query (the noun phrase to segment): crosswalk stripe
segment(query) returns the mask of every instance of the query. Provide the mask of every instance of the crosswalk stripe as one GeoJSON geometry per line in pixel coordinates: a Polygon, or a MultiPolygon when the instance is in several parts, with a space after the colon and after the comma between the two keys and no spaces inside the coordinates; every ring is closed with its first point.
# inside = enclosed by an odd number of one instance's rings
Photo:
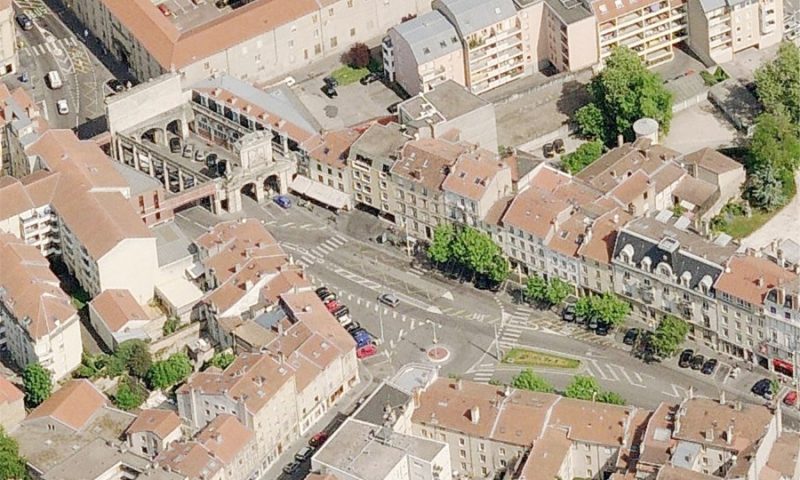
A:
{"type": "Polygon", "coordinates": [[[343,244],[348,242],[349,240],[348,238],[337,234],[332,238],[334,238],[342,242],[343,244]]]}
{"type": "Polygon", "coordinates": [[[341,246],[345,244],[346,242],[336,237],[332,237],[325,242],[327,243],[331,243],[335,245],[336,246],[341,246]]]}

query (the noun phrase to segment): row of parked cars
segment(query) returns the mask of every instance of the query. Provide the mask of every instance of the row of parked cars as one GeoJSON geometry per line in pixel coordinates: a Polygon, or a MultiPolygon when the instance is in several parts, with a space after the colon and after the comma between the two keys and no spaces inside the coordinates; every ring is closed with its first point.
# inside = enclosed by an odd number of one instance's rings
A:
{"type": "Polygon", "coordinates": [[[352,336],[356,343],[356,352],[357,358],[362,359],[370,357],[377,353],[377,347],[372,336],[356,321],[351,318],[349,308],[339,301],[338,296],[328,288],[323,286],[316,289],[316,293],[327,309],[339,322],[348,332],[352,336]]]}
{"type": "Polygon", "coordinates": [[[568,304],[562,312],[562,319],[567,322],[571,323],[575,323],[579,325],[584,325],[587,330],[593,331],[598,335],[605,336],[610,333],[611,327],[608,323],[592,318],[588,318],[582,315],[577,313],[574,304],[568,304]]]}
{"type": "Polygon", "coordinates": [[[690,368],[693,370],[698,370],[707,375],[711,375],[716,371],[718,364],[718,360],[714,358],[707,358],[703,355],[695,352],[691,349],[686,349],[679,355],[678,365],[682,368],[690,368]]]}
{"type": "Polygon", "coordinates": [[[292,475],[301,467],[304,462],[309,461],[318,448],[328,439],[328,432],[323,431],[314,435],[309,439],[308,444],[295,455],[291,463],[288,464],[283,467],[283,472],[288,475],[292,475]]]}

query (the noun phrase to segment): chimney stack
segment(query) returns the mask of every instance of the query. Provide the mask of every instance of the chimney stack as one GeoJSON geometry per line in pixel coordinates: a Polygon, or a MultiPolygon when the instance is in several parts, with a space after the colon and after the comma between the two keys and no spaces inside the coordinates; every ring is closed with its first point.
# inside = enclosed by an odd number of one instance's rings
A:
{"type": "Polygon", "coordinates": [[[705,440],[708,442],[713,442],[714,440],[714,431],[713,427],[709,427],[705,432],[705,440]]]}
{"type": "Polygon", "coordinates": [[[726,444],[731,445],[733,441],[734,429],[734,424],[735,423],[731,422],[728,427],[726,431],[726,439],[725,437],[726,444]]]}
{"type": "Polygon", "coordinates": [[[723,389],[721,392],[720,390],[719,401],[720,405],[723,405],[723,407],[726,403],[726,399],[725,392],[723,389]]]}
{"type": "Polygon", "coordinates": [[[470,419],[473,424],[478,424],[478,423],[480,419],[480,414],[479,407],[477,406],[473,406],[470,410],[470,419]]]}
{"type": "Polygon", "coordinates": [[[624,136],[621,134],[620,133],[617,137],[618,148],[624,145],[624,136]]]}

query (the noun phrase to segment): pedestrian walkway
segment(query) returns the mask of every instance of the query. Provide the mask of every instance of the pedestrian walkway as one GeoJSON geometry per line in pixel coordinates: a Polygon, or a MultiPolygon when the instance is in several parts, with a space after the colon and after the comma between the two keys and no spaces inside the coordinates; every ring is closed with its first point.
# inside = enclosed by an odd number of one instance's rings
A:
{"type": "Polygon", "coordinates": [[[34,45],[28,46],[22,49],[23,53],[38,57],[41,55],[58,54],[65,49],[82,45],[75,37],[64,38],[58,39],[52,42],[46,42],[34,45]]]}
{"type": "Polygon", "coordinates": [[[307,267],[317,263],[324,263],[324,258],[333,251],[347,244],[349,239],[339,234],[337,234],[301,255],[297,262],[300,266],[307,267]]]}

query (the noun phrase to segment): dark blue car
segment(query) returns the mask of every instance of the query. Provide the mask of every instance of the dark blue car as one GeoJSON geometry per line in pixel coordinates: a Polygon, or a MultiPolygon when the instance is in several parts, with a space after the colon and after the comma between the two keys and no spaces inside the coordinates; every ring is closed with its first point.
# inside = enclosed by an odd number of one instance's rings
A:
{"type": "Polygon", "coordinates": [[[284,195],[278,195],[273,199],[276,204],[285,209],[287,209],[291,207],[292,203],[290,198],[284,195]]]}
{"type": "Polygon", "coordinates": [[[372,337],[367,331],[362,329],[360,329],[350,332],[357,344],[357,348],[363,347],[372,343],[372,337]]]}

